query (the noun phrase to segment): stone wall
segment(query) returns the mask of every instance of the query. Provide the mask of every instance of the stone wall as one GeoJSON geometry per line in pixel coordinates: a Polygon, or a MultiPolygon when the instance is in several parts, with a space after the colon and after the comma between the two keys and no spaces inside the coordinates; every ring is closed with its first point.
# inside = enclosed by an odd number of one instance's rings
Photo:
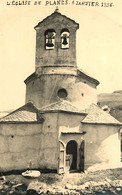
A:
{"type": "Polygon", "coordinates": [[[26,103],[31,102],[38,108],[40,108],[46,106],[47,106],[52,103],[59,101],[60,99],[57,94],[58,90],[62,88],[66,89],[68,94],[66,98],[64,99],[74,104],[80,108],[80,109],[84,109],[90,105],[91,103],[95,103],[97,102],[97,98],[95,84],[93,84],[88,81],[77,76],[64,74],[57,75],[53,74],[47,75],[49,74],[46,75],[42,75],[39,77],[34,78],[28,82],[27,81],[26,88],[26,103]]]}
{"type": "Polygon", "coordinates": [[[79,168],[79,150],[82,140],[85,140],[85,169],[95,164],[100,163],[107,163],[109,168],[111,165],[120,162],[120,144],[119,127],[117,126],[93,124],[82,124],[81,122],[84,117],[82,114],[76,114],[63,112],[61,113],[43,113],[42,116],[44,118],[44,122],[41,124],[11,124],[1,123],[0,126],[0,170],[3,171],[18,170],[27,169],[29,164],[30,159],[32,162],[32,168],[47,169],[57,169],[59,161],[59,140],[62,140],[66,146],[69,141],[74,140],[77,142],[77,168],[79,168]],[[85,134],[82,132],[86,132],[85,134]]]}
{"type": "MultiPolygon", "coordinates": [[[[59,127],[59,137],[62,138],[61,133],[62,132],[82,132],[83,130],[81,122],[85,116],[84,115],[75,113],[76,114],[72,113],[61,113],[60,112],[58,121],[59,127]]],[[[66,141],[65,142],[66,145],[69,140],[73,139],[73,135],[69,136],[71,137],[71,139],[66,141]]]]}
{"type": "MultiPolygon", "coordinates": [[[[65,113],[60,113],[59,118],[59,141],[60,139],[63,143],[65,148],[64,154],[65,153],[66,156],[66,147],[69,141],[75,141],[77,144],[77,168],[79,171],[79,163],[80,161],[79,156],[80,158],[79,150],[81,143],[84,138],[84,135],[83,134],[79,134],[83,131],[81,121],[82,121],[84,117],[85,116],[81,114],[65,113]]],[[[65,157],[64,158],[65,160],[65,157]]]]}
{"type": "Polygon", "coordinates": [[[120,162],[120,140],[119,133],[118,133],[120,128],[117,126],[92,124],[85,124],[84,123],[83,128],[86,132],[85,136],[84,134],[85,144],[85,166],[86,168],[94,164],[101,163],[107,163],[109,168],[112,164],[116,164],[120,162]]]}
{"type": "Polygon", "coordinates": [[[36,70],[37,70],[39,66],[52,66],[56,65],[60,66],[65,65],[76,66],[76,30],[77,26],[70,20],[65,17],[62,17],[60,14],[56,13],[55,14],[45,20],[36,27],[36,70]],[[46,50],[45,47],[45,31],[49,29],[51,29],[55,30],[56,34],[55,39],[55,45],[54,49],[50,50],[46,50]],[[69,45],[69,49],[61,49],[61,30],[63,29],[66,28],[69,30],[70,34],[69,45]]]}
{"type": "Polygon", "coordinates": [[[30,160],[31,160],[33,165],[31,166],[34,168],[42,168],[53,169],[57,169],[57,127],[56,123],[53,122],[56,121],[57,115],[52,113],[50,117],[49,113],[44,116],[45,120],[43,124],[0,124],[0,170],[3,171],[18,170],[27,169],[30,160]]]}
{"type": "Polygon", "coordinates": [[[80,115],[66,114],[60,114],[59,117],[59,126],[60,138],[66,146],[69,141],[74,140],[77,142],[78,149],[77,152],[77,168],[79,168],[79,150],[81,143],[84,139],[85,143],[84,160],[85,167],[85,171],[88,167],[95,165],[96,164],[101,164],[103,163],[107,165],[106,167],[111,168],[112,166],[120,164],[121,155],[120,150],[120,143],[121,145],[119,131],[120,127],[115,125],[89,124],[82,124],[81,121],[83,120],[84,116],[80,115]],[[67,135],[66,133],[61,134],[62,131],[67,132],[67,135]],[[85,132],[82,134],[77,134],[78,131],[80,133],[85,132]],[[72,132],[70,133],[69,134],[68,132],[72,132]]]}

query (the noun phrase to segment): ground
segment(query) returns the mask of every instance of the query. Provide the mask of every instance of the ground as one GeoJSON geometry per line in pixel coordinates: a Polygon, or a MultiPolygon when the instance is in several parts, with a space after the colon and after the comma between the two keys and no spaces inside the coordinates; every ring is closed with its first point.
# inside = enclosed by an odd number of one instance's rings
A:
{"type": "Polygon", "coordinates": [[[0,179],[0,195],[9,195],[7,194],[16,195],[27,195],[48,194],[52,195],[55,194],[59,195],[68,194],[72,195],[83,194],[94,194],[98,195],[107,194],[107,195],[116,194],[121,195],[122,193],[122,168],[115,168],[117,169],[113,169],[97,171],[92,172],[90,171],[83,173],[68,173],[63,175],[59,175],[54,173],[42,173],[40,177],[37,179],[30,179],[24,178],[21,174],[17,174],[13,175],[14,174],[4,176],[4,174],[0,179]]]}

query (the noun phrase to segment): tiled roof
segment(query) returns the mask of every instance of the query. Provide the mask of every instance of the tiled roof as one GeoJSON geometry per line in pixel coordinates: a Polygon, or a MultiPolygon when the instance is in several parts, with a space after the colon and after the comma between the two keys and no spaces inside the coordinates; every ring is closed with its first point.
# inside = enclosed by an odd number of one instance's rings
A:
{"type": "Polygon", "coordinates": [[[75,21],[68,17],[64,15],[63,15],[58,11],[57,13],[56,9],[52,14],[48,16],[40,22],[38,23],[39,24],[34,27],[35,29],[39,27],[41,23],[45,22],[45,21],[53,16],[58,16],[58,15],[63,17],[65,19],[69,19],[67,20],[72,21],[76,26],[77,24],[77,28],[79,28],[79,24],[75,22],[75,21]]]}
{"type": "Polygon", "coordinates": [[[92,104],[87,111],[88,115],[82,120],[82,123],[87,123],[102,124],[111,124],[122,125],[122,123],[121,123],[109,114],[108,113],[104,111],[96,105],[94,104],[92,104]]]}
{"type": "Polygon", "coordinates": [[[49,111],[64,111],[68,112],[79,113],[86,114],[86,112],[81,110],[80,109],[76,107],[72,104],[69,102],[65,100],[60,100],[62,101],[59,101],[55,103],[53,103],[46,107],[40,109],[40,112],[49,111]]]}
{"type": "Polygon", "coordinates": [[[6,116],[1,119],[0,118],[0,123],[7,122],[11,123],[12,122],[19,122],[17,123],[21,122],[19,123],[24,122],[39,122],[37,115],[38,113],[38,109],[37,111],[36,107],[34,107],[32,103],[29,103],[19,108],[6,116]]]}

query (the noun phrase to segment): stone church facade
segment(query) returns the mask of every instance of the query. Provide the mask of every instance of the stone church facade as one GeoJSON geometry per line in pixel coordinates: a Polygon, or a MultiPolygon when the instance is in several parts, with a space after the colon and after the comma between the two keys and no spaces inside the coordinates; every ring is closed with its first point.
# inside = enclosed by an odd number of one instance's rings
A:
{"type": "Polygon", "coordinates": [[[76,57],[76,32],[80,25],[73,20],[63,15],[56,10],[56,11],[42,21],[35,27],[36,33],[36,53],[35,72],[25,80],[26,88],[26,104],[0,120],[0,155],[1,159],[0,164],[1,171],[20,170],[27,169],[30,160],[31,160],[33,169],[50,169],[57,170],[58,173],[62,173],[75,170],[82,171],[95,164],[107,163],[109,168],[114,164],[120,162],[120,129],[121,123],[97,106],[97,99],[96,90],[99,83],[98,81],[78,68],[76,57]]]}

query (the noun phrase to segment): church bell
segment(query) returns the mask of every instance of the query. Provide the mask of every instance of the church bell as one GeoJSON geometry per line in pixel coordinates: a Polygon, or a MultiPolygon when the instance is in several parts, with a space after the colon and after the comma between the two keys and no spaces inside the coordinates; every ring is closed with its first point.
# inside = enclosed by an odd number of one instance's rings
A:
{"type": "Polygon", "coordinates": [[[68,44],[67,39],[67,37],[65,36],[61,38],[63,38],[62,44],[64,45],[67,45],[68,44]]]}

